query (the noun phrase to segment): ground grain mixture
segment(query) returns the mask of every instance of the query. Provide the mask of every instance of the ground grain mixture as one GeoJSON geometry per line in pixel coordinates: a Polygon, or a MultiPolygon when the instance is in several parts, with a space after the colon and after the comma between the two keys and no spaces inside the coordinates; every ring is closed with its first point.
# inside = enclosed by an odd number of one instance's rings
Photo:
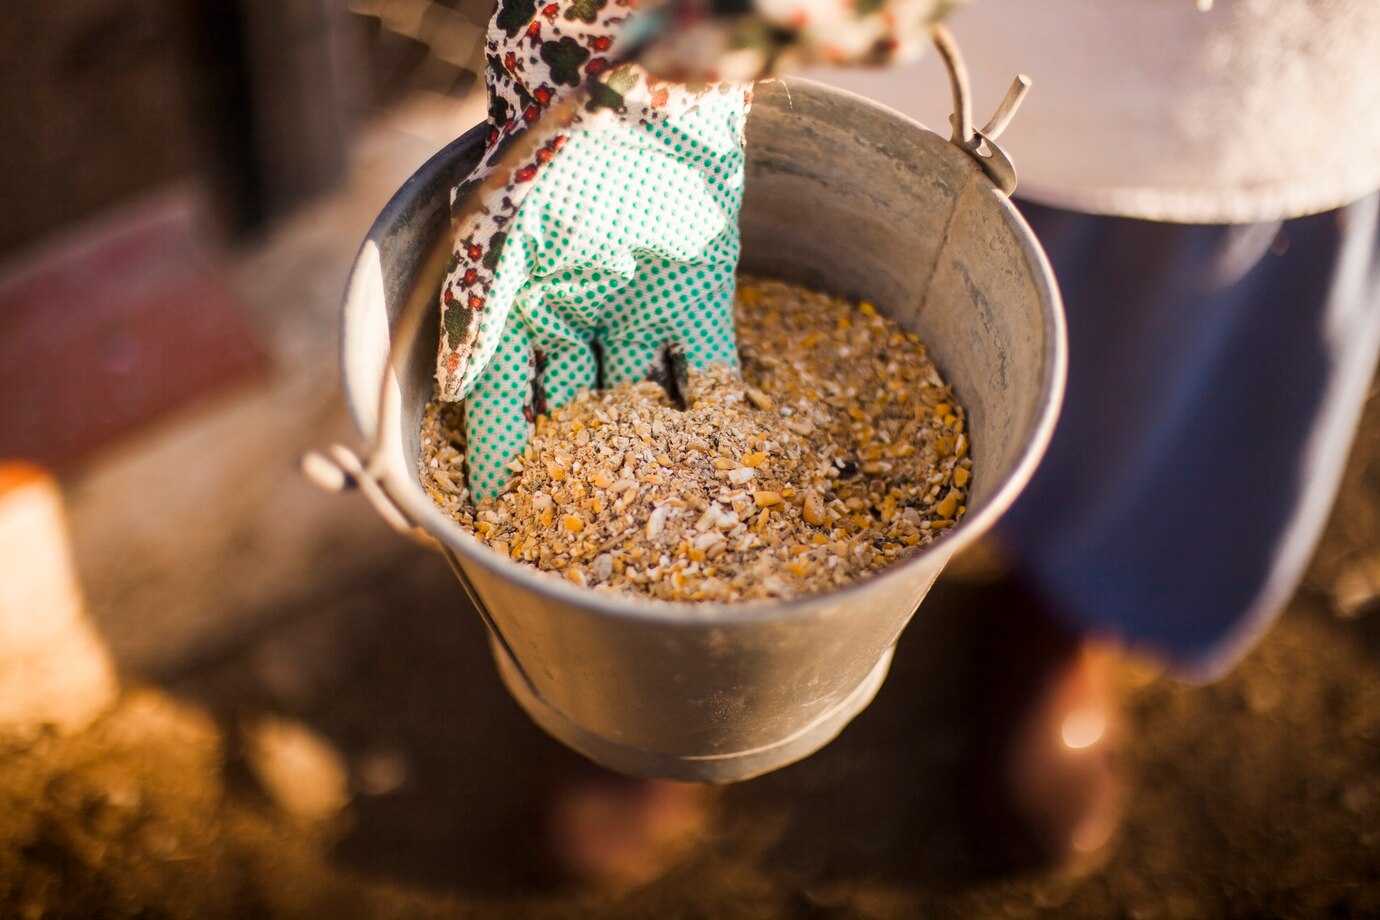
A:
{"type": "Polygon", "coordinates": [[[964,415],[919,341],[865,303],[858,304],[782,282],[741,277],[735,310],[743,378],[720,366],[689,375],[679,388],[683,410],[661,384],[649,381],[582,393],[572,403],[538,419],[536,435],[513,465],[514,480],[499,498],[472,505],[465,487],[463,423],[458,403],[427,406],[421,434],[421,482],[433,501],[499,553],[590,588],[667,600],[727,602],[800,596],[826,591],[893,563],[937,538],[962,518],[971,471],[964,415]]]}

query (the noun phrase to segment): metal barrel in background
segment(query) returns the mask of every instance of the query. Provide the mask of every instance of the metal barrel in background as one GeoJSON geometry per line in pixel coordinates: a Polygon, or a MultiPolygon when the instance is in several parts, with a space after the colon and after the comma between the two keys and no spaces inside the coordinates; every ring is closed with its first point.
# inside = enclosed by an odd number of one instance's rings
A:
{"type": "MultiPolygon", "coordinates": [[[[1049,439],[1062,394],[1066,358],[1062,314],[1052,274],[1034,236],[973,154],[888,108],[808,80],[790,80],[760,85],[749,121],[742,269],[869,301],[923,341],[968,413],[973,476],[967,516],[948,536],[878,574],[826,594],[780,602],[674,604],[594,592],[497,555],[444,516],[417,482],[418,435],[424,406],[432,394],[437,322],[400,333],[403,310],[416,284],[438,292],[441,278],[417,278],[438,238],[449,230],[448,190],[477,162],[483,143],[478,128],[447,147],[410,179],[383,211],[360,251],[343,307],[342,362],[347,399],[362,435],[377,446],[365,472],[377,504],[383,496],[398,519],[428,534],[450,559],[486,618],[497,663],[508,688],[531,717],[555,737],[599,763],[629,773],[684,781],[727,782],[745,779],[802,759],[827,743],[869,703],[884,678],[895,641],[950,556],[988,529],[1026,483],[1049,439]]],[[[466,614],[457,596],[436,600],[466,614]]]]}

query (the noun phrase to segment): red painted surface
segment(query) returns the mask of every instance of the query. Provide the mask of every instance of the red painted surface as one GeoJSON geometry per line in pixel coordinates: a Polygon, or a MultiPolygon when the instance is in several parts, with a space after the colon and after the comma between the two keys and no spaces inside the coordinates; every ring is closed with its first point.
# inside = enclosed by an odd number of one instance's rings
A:
{"type": "Polygon", "coordinates": [[[24,459],[54,468],[70,465],[98,447],[232,381],[241,379],[266,366],[265,355],[242,316],[215,250],[198,227],[191,196],[165,196],[113,216],[29,252],[0,271],[0,460],[24,459]]]}

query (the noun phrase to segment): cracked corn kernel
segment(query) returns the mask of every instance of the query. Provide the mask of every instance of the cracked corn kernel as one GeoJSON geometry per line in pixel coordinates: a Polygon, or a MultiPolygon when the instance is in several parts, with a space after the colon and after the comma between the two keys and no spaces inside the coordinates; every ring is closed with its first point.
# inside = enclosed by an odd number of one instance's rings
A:
{"type": "Polygon", "coordinates": [[[953,517],[958,507],[958,492],[955,490],[950,490],[946,496],[935,506],[935,511],[940,517],[945,519],[953,517]]]}

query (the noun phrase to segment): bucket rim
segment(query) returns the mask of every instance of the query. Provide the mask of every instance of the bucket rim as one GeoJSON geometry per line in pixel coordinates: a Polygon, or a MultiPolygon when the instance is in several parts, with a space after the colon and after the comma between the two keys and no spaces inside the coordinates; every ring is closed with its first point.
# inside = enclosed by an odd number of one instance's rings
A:
{"type": "MultiPolygon", "coordinates": [[[[911,571],[944,562],[982,537],[1007,510],[1030,479],[1049,445],[1062,406],[1067,374],[1067,335],[1062,299],[1047,256],[1023,216],[965,152],[917,120],[872,99],[807,78],[793,77],[764,81],[781,86],[787,106],[815,97],[868,108],[913,130],[919,143],[928,143],[957,160],[1013,229],[1039,295],[1043,337],[1042,395],[1031,428],[1009,472],[980,508],[975,509],[948,533],[896,563],[825,592],[784,599],[758,599],[730,602],[671,601],[579,587],[561,576],[501,556],[452,520],[426,495],[412,475],[397,462],[397,451],[385,451],[380,481],[392,500],[426,533],[458,553],[466,565],[477,565],[539,597],[562,602],[606,617],[670,627],[702,628],[706,625],[756,623],[851,610],[883,581],[910,577],[911,571]]],[[[347,403],[356,428],[369,443],[377,437],[379,381],[352,376],[350,355],[358,345],[357,338],[365,333],[370,250],[377,253],[395,225],[417,207],[417,195],[451,171],[452,164],[473,145],[481,145],[485,126],[482,122],[439,150],[406,180],[381,211],[361,245],[348,278],[342,310],[341,369],[347,403]]],[[[753,107],[771,102],[775,94],[759,92],[753,107]]]]}

